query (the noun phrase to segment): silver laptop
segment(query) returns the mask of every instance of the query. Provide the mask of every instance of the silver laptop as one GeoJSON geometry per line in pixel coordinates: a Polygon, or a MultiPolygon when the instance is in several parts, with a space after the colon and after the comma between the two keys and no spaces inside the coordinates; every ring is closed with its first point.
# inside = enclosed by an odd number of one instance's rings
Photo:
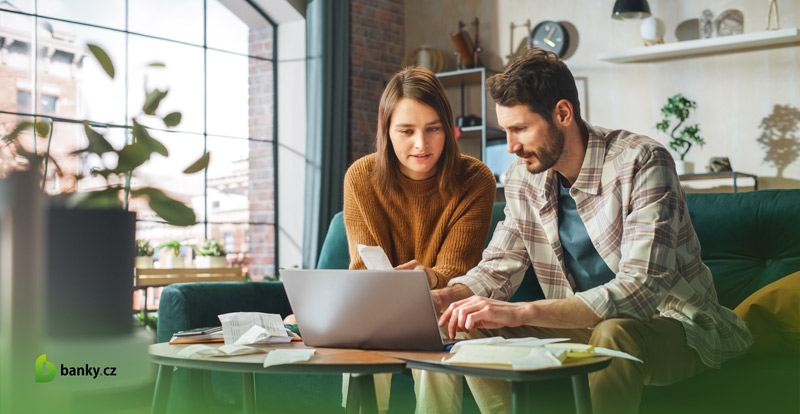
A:
{"type": "Polygon", "coordinates": [[[453,341],[443,341],[439,326],[425,270],[311,270],[281,269],[280,274],[305,344],[309,346],[393,350],[440,351],[453,341]]]}

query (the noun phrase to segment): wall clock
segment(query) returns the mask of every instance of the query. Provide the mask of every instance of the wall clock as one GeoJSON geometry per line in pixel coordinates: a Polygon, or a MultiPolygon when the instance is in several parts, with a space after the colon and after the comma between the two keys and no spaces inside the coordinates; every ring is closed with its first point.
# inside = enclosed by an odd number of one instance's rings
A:
{"type": "Polygon", "coordinates": [[[533,28],[528,37],[528,47],[537,47],[554,52],[560,57],[564,57],[569,47],[569,34],[566,28],[562,23],[551,21],[542,21],[533,28]]]}

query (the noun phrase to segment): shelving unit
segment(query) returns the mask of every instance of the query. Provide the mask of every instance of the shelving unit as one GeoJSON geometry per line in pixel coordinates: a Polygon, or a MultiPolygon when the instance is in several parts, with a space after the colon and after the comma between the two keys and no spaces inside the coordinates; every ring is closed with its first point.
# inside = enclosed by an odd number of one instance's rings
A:
{"type": "MultiPolygon", "coordinates": [[[[486,148],[487,132],[491,136],[497,134],[498,129],[487,127],[487,100],[485,84],[486,78],[495,73],[482,67],[463,70],[437,73],[438,77],[448,93],[452,93],[455,88],[460,97],[460,104],[453,108],[454,116],[465,116],[470,114],[466,108],[468,104],[466,97],[466,89],[471,87],[480,88],[480,110],[478,114],[473,114],[481,117],[481,125],[471,126],[465,126],[461,128],[461,136],[459,144],[463,153],[473,156],[485,162],[486,158],[486,148]]],[[[451,96],[451,102],[455,99],[451,96]]]]}
{"type": "Polygon", "coordinates": [[[613,52],[599,53],[597,59],[615,63],[625,63],[648,62],[673,59],[677,59],[708,55],[782,47],[800,46],[800,31],[796,28],[788,28],[778,30],[727,36],[670,43],[613,52]]]}

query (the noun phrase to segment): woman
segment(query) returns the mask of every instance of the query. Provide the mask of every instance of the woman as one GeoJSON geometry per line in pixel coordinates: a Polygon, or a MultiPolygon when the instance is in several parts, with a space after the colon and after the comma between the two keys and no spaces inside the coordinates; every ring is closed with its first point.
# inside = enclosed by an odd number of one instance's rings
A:
{"type": "MultiPolygon", "coordinates": [[[[396,269],[425,269],[432,289],[445,287],[450,279],[464,274],[479,262],[489,229],[496,186],[494,178],[487,166],[474,158],[460,154],[455,138],[452,111],[444,89],[435,74],[423,67],[409,67],[395,74],[387,84],[380,101],[376,139],[376,152],[358,160],[346,171],[344,187],[344,218],[351,261],[349,269],[365,269],[356,245],[380,246],[396,269]]],[[[388,375],[381,379],[376,375],[376,384],[386,383],[384,392],[379,392],[378,403],[380,411],[388,408],[388,375]]],[[[425,406],[425,397],[417,389],[418,407],[425,406]]],[[[452,396],[459,412],[462,393],[452,396]]],[[[453,378],[454,386],[461,388],[460,378],[453,378]]]]}

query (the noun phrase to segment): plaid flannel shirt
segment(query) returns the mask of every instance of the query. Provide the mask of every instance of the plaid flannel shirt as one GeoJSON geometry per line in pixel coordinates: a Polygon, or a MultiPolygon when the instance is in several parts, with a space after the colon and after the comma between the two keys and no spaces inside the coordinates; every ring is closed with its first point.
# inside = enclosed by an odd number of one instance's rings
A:
{"type": "Polygon", "coordinates": [[[556,173],[551,169],[539,174],[528,173],[524,162],[518,158],[509,168],[505,185],[505,220],[499,223],[480,263],[464,276],[453,278],[448,285],[465,284],[477,295],[503,300],[510,298],[519,286],[528,266],[533,266],[540,285],[547,299],[577,297],[601,319],[625,317],[647,320],[657,315],[679,320],[685,328],[688,345],[696,350],[706,365],[718,368],[723,361],[743,353],[752,343],[752,337],[741,319],[730,310],[718,304],[710,270],[701,260],[701,248],[689,216],[683,191],[676,174],[673,159],[664,147],[650,138],[621,130],[608,130],[587,125],[589,132],[587,151],[578,178],[569,190],[594,246],[616,277],[607,283],[582,292],[574,292],[574,282],[564,262],[564,251],[559,240],[557,216],[558,187],[556,173]]]}

